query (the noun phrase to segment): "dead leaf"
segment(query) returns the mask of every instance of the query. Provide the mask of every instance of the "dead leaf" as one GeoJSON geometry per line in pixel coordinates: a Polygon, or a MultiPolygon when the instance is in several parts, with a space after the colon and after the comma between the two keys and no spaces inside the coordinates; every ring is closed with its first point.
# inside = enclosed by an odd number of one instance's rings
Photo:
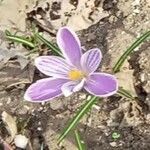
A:
{"type": "Polygon", "coordinates": [[[6,112],[4,110],[2,113],[2,120],[6,126],[6,128],[10,135],[10,139],[7,139],[8,142],[12,142],[12,141],[17,133],[17,128],[16,119],[14,118],[6,112]]]}
{"type": "Polygon", "coordinates": [[[19,50],[15,50],[13,49],[9,50],[5,49],[0,49],[0,63],[1,63],[0,67],[1,69],[4,65],[6,63],[12,58],[16,58],[20,65],[21,69],[24,69],[27,65],[29,62],[30,61],[26,58],[28,57],[26,57],[22,54],[21,53],[19,50]]]}
{"type": "Polygon", "coordinates": [[[3,66],[8,60],[16,55],[14,51],[9,50],[5,49],[0,49],[0,64],[1,62],[0,68],[3,67],[3,66]]]}
{"type": "Polygon", "coordinates": [[[27,6],[30,7],[31,7],[33,3],[34,4],[36,0],[24,0],[20,1],[16,0],[11,1],[9,0],[4,0],[2,4],[0,6],[0,19],[1,29],[5,29],[3,30],[14,27],[19,28],[19,29],[24,31],[26,27],[25,21],[26,15],[25,11],[27,6]],[[12,10],[10,11],[5,11],[7,10],[12,10]]]}
{"type": "MultiPolygon", "coordinates": [[[[66,2],[70,3],[69,2],[68,0],[64,0],[62,3],[62,12],[60,12],[64,14],[66,13],[66,8],[68,11],[71,15],[68,20],[66,24],[68,26],[72,28],[76,31],[80,30],[85,29],[94,24],[95,24],[103,18],[107,17],[108,16],[108,12],[105,12],[102,7],[102,5],[95,6],[94,1],[95,0],[83,0],[79,1],[76,9],[74,10],[69,9],[72,7],[70,5],[66,6],[66,2]]],[[[63,19],[64,18],[65,20],[65,15],[61,18],[63,19]]]]}
{"type": "Polygon", "coordinates": [[[119,84],[119,86],[124,88],[125,90],[129,91],[132,95],[136,97],[137,96],[134,86],[134,78],[133,74],[134,70],[124,69],[122,69],[122,70],[114,75],[117,77],[119,84]]]}
{"type": "Polygon", "coordinates": [[[28,11],[28,16],[31,20],[31,17],[37,20],[44,26],[47,26],[51,28],[52,29],[58,30],[63,24],[63,26],[65,25],[70,27],[75,31],[76,31],[88,28],[90,26],[97,23],[98,22],[109,15],[108,12],[104,11],[102,7],[102,2],[98,5],[95,4],[94,0],[81,0],[76,2],[78,3],[74,3],[69,0],[63,0],[59,1],[53,0],[47,0],[45,1],[39,1],[38,5],[35,6],[34,9],[35,10],[31,9],[31,11],[28,11]]]}
{"type": "Polygon", "coordinates": [[[18,55],[17,58],[18,63],[19,62],[21,69],[22,70],[23,69],[28,65],[29,61],[27,58],[21,55],[18,55]]]}
{"type": "Polygon", "coordinates": [[[0,76],[1,80],[0,81],[0,85],[2,85],[7,88],[17,85],[22,84],[31,83],[34,75],[34,66],[30,63],[29,65],[29,60],[20,53],[19,51],[15,50],[0,49],[0,76]],[[11,58],[17,58],[12,60],[11,59],[11,58]]]}
{"type": "Polygon", "coordinates": [[[9,61],[0,71],[0,76],[1,80],[0,81],[0,85],[2,85],[7,88],[9,88],[13,86],[18,86],[16,85],[31,83],[33,79],[34,73],[34,71],[35,67],[31,64],[29,64],[26,68],[25,67],[22,71],[19,64],[16,59],[16,61],[9,61]]]}

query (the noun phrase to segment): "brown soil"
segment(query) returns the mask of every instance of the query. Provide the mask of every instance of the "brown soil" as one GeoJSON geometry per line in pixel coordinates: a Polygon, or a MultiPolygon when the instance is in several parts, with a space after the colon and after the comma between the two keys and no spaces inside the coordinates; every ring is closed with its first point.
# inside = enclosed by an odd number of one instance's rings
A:
{"type": "MultiPolygon", "coordinates": [[[[73,133],[67,137],[60,147],[57,144],[57,138],[65,126],[69,119],[73,117],[77,109],[89,98],[88,94],[83,91],[75,94],[68,98],[61,97],[52,101],[40,104],[30,103],[23,100],[23,94],[28,85],[43,77],[36,69],[33,65],[33,59],[39,55],[44,55],[49,54],[46,48],[40,47],[41,51],[30,55],[27,61],[23,56],[30,50],[19,44],[14,44],[6,40],[4,34],[4,30],[7,29],[13,32],[17,31],[21,35],[31,35],[31,23],[35,23],[38,30],[43,33],[45,37],[50,39],[50,41],[55,41],[55,37],[56,31],[62,24],[70,26],[77,32],[84,48],[87,50],[94,47],[100,48],[103,54],[103,61],[98,70],[106,72],[111,72],[113,66],[124,51],[135,41],[136,37],[149,30],[150,26],[150,4],[149,0],[95,0],[93,9],[93,1],[84,0],[81,4],[75,0],[66,0],[66,6],[62,5],[54,0],[39,1],[23,1],[20,5],[18,0],[14,0],[13,5],[9,0],[5,0],[0,3],[0,59],[3,58],[0,68],[0,113],[5,111],[15,118],[18,123],[18,134],[20,131],[20,125],[25,124],[24,133],[30,140],[32,146],[28,146],[26,150],[39,150],[42,144],[44,144],[44,150],[76,150],[77,148],[74,138],[73,133]],[[85,17],[88,21],[81,20],[81,24],[77,26],[74,22],[81,19],[82,12],[79,16],[77,11],[81,12],[80,7],[84,4],[88,5],[85,9],[85,17]],[[66,16],[64,15],[65,7],[68,14],[68,23],[66,20],[66,16]],[[13,54],[9,51],[14,52],[13,54]]],[[[150,60],[150,50],[149,43],[146,42],[136,49],[135,53],[131,55],[125,63],[121,71],[116,74],[119,81],[119,85],[128,90],[138,98],[131,100],[117,96],[113,96],[107,99],[100,100],[81,121],[78,127],[85,142],[88,150],[150,150],[150,60]],[[120,137],[116,139],[111,138],[114,132],[120,133],[120,137]]],[[[3,130],[6,127],[0,119],[0,136],[10,144],[8,133],[3,130]]]]}

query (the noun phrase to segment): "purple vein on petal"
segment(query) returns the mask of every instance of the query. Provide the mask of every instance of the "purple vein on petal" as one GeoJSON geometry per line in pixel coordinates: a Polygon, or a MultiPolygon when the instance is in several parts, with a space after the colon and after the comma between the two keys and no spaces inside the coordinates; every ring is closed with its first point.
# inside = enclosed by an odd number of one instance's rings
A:
{"type": "Polygon", "coordinates": [[[92,49],[83,54],[81,58],[81,65],[83,69],[86,73],[93,73],[98,67],[101,61],[102,57],[101,51],[97,48],[93,48],[95,49],[92,49]]]}
{"type": "Polygon", "coordinates": [[[104,97],[110,96],[116,93],[118,89],[118,83],[115,77],[116,76],[110,75],[112,74],[102,73],[93,73],[93,75],[92,73],[86,82],[86,83],[84,88],[90,93],[97,96],[104,97]]]}
{"type": "Polygon", "coordinates": [[[43,73],[49,76],[51,76],[59,78],[68,78],[68,73],[72,68],[73,67],[64,60],[64,59],[57,56],[41,56],[35,59],[35,64],[38,69],[43,73]]]}
{"type": "Polygon", "coordinates": [[[34,102],[38,102],[47,101],[58,96],[62,95],[62,93],[61,89],[62,85],[66,83],[67,82],[69,81],[66,79],[58,79],[50,78],[46,78],[44,79],[38,80],[38,81],[30,85],[28,89],[27,89],[25,94],[24,96],[25,100],[31,101],[34,102]]]}
{"type": "MultiPolygon", "coordinates": [[[[98,60],[99,58],[99,54],[95,53],[93,55],[93,59],[92,57],[91,62],[90,61],[88,65],[90,66],[88,67],[94,67],[97,63],[94,62],[99,62],[98,60]]],[[[98,63],[98,64],[99,64],[100,63],[98,63]]]]}
{"type": "Polygon", "coordinates": [[[67,27],[63,27],[58,31],[57,36],[57,43],[59,47],[67,61],[77,67],[79,67],[79,64],[81,56],[81,46],[80,41],[76,34],[70,29],[67,27]]]}
{"type": "Polygon", "coordinates": [[[70,81],[66,83],[61,87],[62,93],[65,94],[63,95],[67,97],[70,96],[73,92],[73,90],[78,83],[79,82],[74,81],[70,81]]]}

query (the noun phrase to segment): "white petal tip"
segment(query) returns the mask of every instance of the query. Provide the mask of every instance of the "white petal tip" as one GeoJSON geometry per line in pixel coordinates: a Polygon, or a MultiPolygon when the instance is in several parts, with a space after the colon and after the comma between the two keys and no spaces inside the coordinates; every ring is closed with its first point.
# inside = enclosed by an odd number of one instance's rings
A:
{"type": "Polygon", "coordinates": [[[63,90],[62,91],[64,96],[67,97],[68,97],[74,93],[68,89],[63,88],[63,90]]]}
{"type": "Polygon", "coordinates": [[[67,91],[63,91],[64,96],[67,97],[71,96],[73,93],[74,92],[67,91]]]}
{"type": "Polygon", "coordinates": [[[27,94],[26,92],[24,95],[24,100],[27,101],[32,102],[32,100],[27,94]]]}

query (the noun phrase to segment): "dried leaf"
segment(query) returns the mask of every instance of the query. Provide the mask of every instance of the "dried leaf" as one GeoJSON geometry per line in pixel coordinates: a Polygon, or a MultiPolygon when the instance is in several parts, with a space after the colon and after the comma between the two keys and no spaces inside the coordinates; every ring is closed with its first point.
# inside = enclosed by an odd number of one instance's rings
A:
{"type": "Polygon", "coordinates": [[[2,113],[2,120],[5,124],[6,125],[6,129],[7,129],[10,135],[9,143],[10,141],[11,143],[17,133],[17,126],[15,118],[14,118],[6,112],[4,110],[2,113]]]}
{"type": "Polygon", "coordinates": [[[125,69],[123,70],[122,71],[115,74],[116,78],[117,77],[119,84],[119,86],[123,88],[124,89],[125,89],[130,92],[130,94],[134,96],[135,98],[136,96],[136,92],[134,87],[134,83],[133,70],[125,69]]]}
{"type": "Polygon", "coordinates": [[[16,55],[14,52],[15,51],[11,51],[6,49],[0,49],[0,58],[1,68],[3,63],[3,66],[8,60],[16,55]]]}
{"type": "Polygon", "coordinates": [[[24,69],[27,65],[29,62],[30,61],[19,52],[20,51],[14,50],[0,49],[0,61],[1,65],[0,63],[0,69],[4,67],[5,63],[6,63],[12,58],[16,57],[16,58],[19,63],[21,67],[21,69],[24,69]]]}
{"type": "Polygon", "coordinates": [[[14,27],[19,28],[19,29],[24,31],[26,27],[25,21],[26,15],[25,11],[27,6],[30,8],[32,5],[36,0],[29,0],[15,1],[17,0],[12,1],[8,0],[4,0],[4,4],[3,2],[0,6],[0,15],[1,13],[0,19],[1,29],[5,29],[12,28],[14,27]],[[11,11],[6,11],[6,10],[10,10],[11,11]]]}
{"type": "Polygon", "coordinates": [[[65,25],[70,27],[75,31],[76,31],[88,28],[90,26],[97,23],[97,22],[106,17],[109,15],[108,12],[104,11],[102,7],[102,2],[99,3],[101,4],[96,5],[94,0],[84,0],[76,1],[64,0],[55,2],[57,1],[55,0],[48,0],[44,1],[39,1],[38,5],[35,6],[33,11],[32,9],[31,12],[28,12],[28,15],[30,19],[33,18],[32,20],[36,20],[35,19],[39,22],[44,26],[50,27],[51,29],[55,29],[55,30],[59,29],[62,25],[65,25]],[[34,14],[33,12],[34,10],[34,14]]]}
{"type": "MultiPolygon", "coordinates": [[[[11,88],[10,87],[18,85],[23,84],[31,83],[34,75],[34,69],[35,67],[31,64],[30,64],[25,68],[22,70],[18,62],[18,60],[15,60],[7,62],[7,64],[0,69],[0,76],[1,80],[0,81],[0,85],[2,85],[7,88],[11,88]]],[[[25,63],[24,62],[23,58],[21,61],[20,59],[21,63],[25,63]]],[[[27,65],[26,64],[22,64],[22,65],[22,69],[24,67],[23,65],[27,65]]]]}
{"type": "Polygon", "coordinates": [[[75,30],[75,31],[88,28],[90,26],[97,23],[97,22],[103,18],[107,17],[108,16],[108,12],[104,12],[104,11],[101,5],[95,6],[95,5],[93,0],[86,0],[78,1],[78,4],[76,8],[72,8],[74,7],[69,3],[69,0],[65,0],[62,2],[62,6],[61,15],[63,12],[64,16],[62,18],[63,21],[66,17],[65,14],[67,10],[69,15],[70,14],[71,15],[68,20],[66,25],[69,26],[75,30]],[[65,4],[68,2],[68,5],[65,4]],[[77,22],[80,21],[80,23],[77,22]],[[73,9],[75,10],[72,10],[73,9]]]}
{"type": "Polygon", "coordinates": [[[22,69],[23,69],[28,65],[29,61],[26,57],[19,55],[17,56],[17,60],[19,63],[22,71],[22,69]]]}

